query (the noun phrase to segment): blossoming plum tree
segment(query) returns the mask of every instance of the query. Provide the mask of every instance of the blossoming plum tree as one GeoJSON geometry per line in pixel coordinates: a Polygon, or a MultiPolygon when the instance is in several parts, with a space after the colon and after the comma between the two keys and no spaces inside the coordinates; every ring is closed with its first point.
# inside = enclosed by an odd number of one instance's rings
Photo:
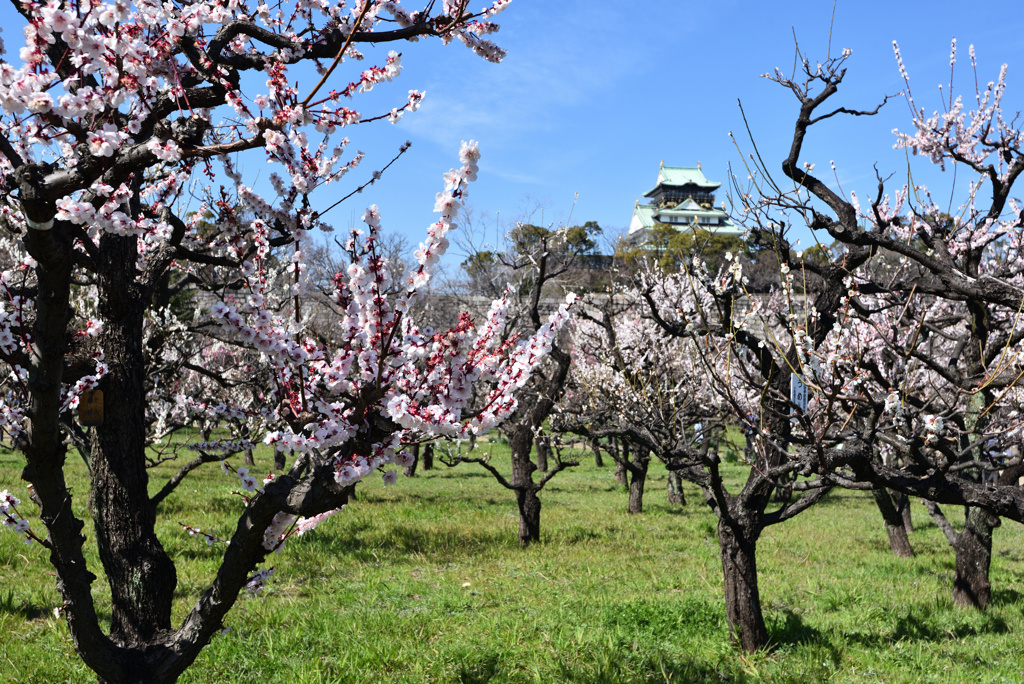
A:
{"type": "MultiPolygon", "coordinates": [[[[798,165],[805,135],[815,123],[847,110],[820,111],[838,90],[846,73],[839,60],[802,65],[802,74],[768,76],[796,95],[800,105],[793,145],[781,169],[796,186],[792,192],[765,191],[747,195],[747,207],[758,228],[788,247],[778,213],[769,220],[769,207],[828,235],[843,247],[839,258],[824,266],[802,259],[800,265],[813,272],[842,268],[848,272],[842,306],[849,314],[847,341],[828,362],[853,390],[842,399],[828,394],[812,369],[806,373],[818,414],[803,425],[804,439],[810,445],[832,431],[846,443],[874,445],[843,464],[817,455],[808,462],[816,470],[829,467],[851,486],[883,486],[930,501],[969,506],[965,530],[957,535],[932,505],[957,554],[953,598],[958,605],[986,607],[990,594],[988,572],[993,528],[999,524],[998,516],[1024,519],[1024,493],[1017,484],[1024,468],[1012,449],[1019,441],[1021,400],[1019,353],[1024,292],[1020,258],[1024,226],[1013,188],[1024,169],[1020,132],[1002,112],[1007,70],[1004,64],[997,80],[973,91],[973,110],[962,96],[954,98],[952,80],[941,111],[928,117],[914,99],[898,47],[893,44],[915,127],[912,134],[897,133],[896,145],[966,179],[959,209],[949,214],[957,195],[951,188],[949,204],[932,199],[936,189],[907,185],[888,195],[881,175],[870,206],[827,187],[808,164],[798,165]]],[[[969,55],[977,84],[977,67],[972,45],[969,55]]],[[[950,54],[951,71],[956,66],[956,40],[950,54]]]]}
{"type": "Polygon", "coordinates": [[[1006,72],[975,96],[976,108],[968,113],[961,98],[944,102],[944,111],[928,118],[910,99],[916,133],[897,137],[897,144],[972,176],[963,206],[952,216],[922,187],[904,187],[889,198],[881,177],[871,206],[826,185],[800,157],[806,135],[815,123],[843,114],[869,115],[876,111],[825,110],[825,104],[841,85],[849,52],[819,64],[803,61],[793,77],[776,72],[771,78],[796,95],[800,105],[793,142],[781,168],[788,180],[780,181],[752,155],[750,186],[739,193],[741,217],[755,239],[774,250],[783,275],[781,291],[767,302],[749,297],[737,266],[713,276],[692,260],[680,273],[653,273],[628,300],[646,299],[646,310],[579,325],[595,339],[578,350],[587,361],[576,370],[587,387],[603,388],[594,403],[615,407],[605,421],[589,421],[589,435],[622,434],[679,459],[672,465],[701,485],[719,517],[729,625],[744,649],[760,648],[767,640],[757,598],[756,541],[763,527],[796,514],[834,485],[869,491],[884,487],[939,503],[969,507],[965,529],[957,534],[932,505],[957,554],[953,599],[961,605],[984,607],[989,599],[988,568],[993,530],[1001,516],[1024,521],[1024,494],[1017,482],[1024,471],[1017,445],[1021,428],[1020,347],[1024,340],[1021,208],[1010,191],[1024,167],[1019,133],[1001,112],[1006,72]],[[750,476],[740,493],[721,492],[714,459],[708,458],[692,425],[714,416],[729,416],[747,432],[750,476]],[[801,221],[838,242],[827,259],[805,258],[788,241],[789,226],[801,221]],[[791,486],[804,496],[774,512],[766,509],[769,493],[793,473],[800,477],[791,486]],[[795,295],[794,280],[816,275],[805,302],[795,295]],[[650,334],[651,320],[667,337],[650,334]],[[806,405],[792,389],[808,391],[806,405]]]}
{"type": "Polygon", "coordinates": [[[246,585],[256,590],[269,572],[255,568],[295,530],[305,531],[343,504],[356,481],[404,458],[402,445],[426,435],[457,435],[490,427],[516,407],[513,392],[524,384],[566,315],[529,340],[502,340],[505,305],[499,301],[479,328],[465,316],[450,330],[427,337],[408,316],[442,254],[467,184],[477,176],[477,145],[463,145],[460,167],[447,173],[436,207],[442,218],[430,228],[398,297],[386,297],[388,272],[378,250],[380,216],[375,206],[366,211],[367,233],[348,236],[351,265],[335,277],[334,298],[344,313],[337,345],[305,337],[300,309],[312,230],[330,229],[310,203],[310,193],[356,167],[362,154],[343,162],[349,139],[336,139],[341,129],[376,118],[395,120],[418,106],[423,94],[413,91],[385,117],[364,116],[342,102],[400,75],[402,57],[394,51],[343,87],[317,95],[341,60],[363,58],[355,46],[431,37],[460,41],[488,60],[499,61],[504,52],[484,37],[498,28],[490,19],[509,3],[499,0],[472,12],[468,0],[447,0],[424,11],[408,11],[398,2],[367,0],[265,4],[231,0],[110,2],[14,3],[26,22],[19,63],[0,61],[0,220],[24,244],[25,258],[0,278],[6,292],[0,338],[11,391],[0,412],[21,448],[45,535],[26,521],[12,496],[4,493],[4,516],[48,549],[76,651],[103,682],[172,682],[192,663],[246,585]],[[176,569],[155,531],[157,509],[147,490],[147,349],[143,343],[147,313],[166,306],[168,288],[200,287],[211,272],[216,291],[233,295],[210,308],[211,321],[227,340],[260,354],[275,378],[275,395],[289,407],[268,439],[301,455],[288,473],[262,484],[240,468],[239,485],[251,492],[212,584],[177,626],[170,623],[176,569]],[[71,493],[65,483],[65,427],[82,392],[98,386],[106,395],[104,422],[87,432],[95,545],[112,595],[109,633],[103,631],[90,587],[96,578],[83,555],[84,522],[72,514],[71,493]],[[289,251],[288,285],[293,315],[283,319],[268,306],[271,248],[289,251]],[[282,172],[270,176],[271,200],[245,184],[236,153],[260,149],[282,172]],[[463,415],[469,387],[482,380],[493,383],[478,413],[463,415]],[[294,82],[294,69],[306,63],[323,78],[304,98],[294,82]],[[82,281],[95,289],[95,304],[85,309],[75,294],[82,281]],[[208,209],[216,215],[212,232],[198,230],[208,209]]]}
{"type": "MultiPolygon", "coordinates": [[[[1005,73],[975,95],[976,110],[967,112],[962,97],[943,102],[944,112],[927,117],[906,90],[916,134],[899,134],[896,144],[969,176],[962,206],[951,216],[924,186],[902,187],[890,198],[881,177],[871,205],[864,207],[854,193],[828,187],[800,157],[807,134],[815,124],[838,115],[875,113],[825,108],[844,80],[847,54],[815,65],[804,59],[792,77],[777,71],[769,77],[797,96],[800,107],[792,143],[781,168],[788,180],[779,182],[752,156],[751,186],[740,194],[744,222],[761,241],[773,245],[788,282],[809,272],[823,279],[805,316],[794,305],[788,313],[787,372],[808,387],[807,407],[797,410],[783,385],[764,388],[783,423],[756,426],[757,438],[788,445],[785,459],[800,473],[847,487],[873,490],[884,487],[932,501],[970,507],[964,532],[946,531],[957,553],[953,598],[960,605],[984,607],[989,599],[988,569],[992,532],[1000,516],[1024,520],[1024,493],[1017,484],[1024,467],[1010,448],[1018,442],[1021,393],[1017,360],[1022,337],[1020,315],[1024,300],[1019,263],[1021,236],[1020,208],[1010,193],[1024,167],[1019,132],[1002,115],[1005,73]],[[788,227],[799,221],[837,241],[828,261],[804,258],[788,242],[788,227]]],[[[796,483],[797,490],[817,487],[813,481],[796,483]]]]}
{"type": "Polygon", "coordinates": [[[781,325],[768,325],[787,311],[787,299],[782,293],[767,301],[746,302],[741,265],[730,257],[730,267],[712,276],[697,257],[678,272],[667,272],[656,266],[641,272],[639,281],[574,326],[572,391],[563,413],[563,427],[591,439],[618,437],[655,454],[683,478],[699,486],[707,503],[717,516],[728,624],[732,638],[747,652],[763,648],[769,640],[760,604],[756,558],[757,541],[765,527],[786,521],[816,503],[834,483],[825,476],[805,481],[806,494],[769,511],[772,493],[786,475],[798,472],[801,464],[787,458],[789,435],[788,397],[783,397],[781,384],[789,382],[788,364],[794,359],[795,324],[783,315],[781,325]],[[721,477],[719,453],[709,447],[729,425],[740,425],[751,437],[741,458],[751,467],[741,490],[732,492],[721,477]]]}
{"type": "MultiPolygon", "coordinates": [[[[555,463],[549,465],[546,458],[551,444],[541,434],[564,392],[572,359],[561,340],[552,331],[564,323],[564,305],[546,321],[542,313],[544,298],[564,291],[567,279],[582,253],[594,247],[592,236],[601,229],[596,225],[549,227],[518,223],[508,236],[504,249],[498,253],[476,250],[463,265],[471,279],[479,279],[485,265],[495,270],[489,281],[505,288],[510,322],[508,333],[513,340],[516,335],[539,335],[548,340],[547,346],[538,350],[545,358],[522,391],[520,404],[501,429],[508,438],[511,464],[511,476],[505,477],[486,457],[455,454],[448,461],[449,465],[465,462],[481,465],[504,487],[515,494],[519,514],[518,542],[524,547],[539,541],[542,503],[539,494],[558,473],[580,463],[573,457],[562,458],[562,449],[554,449],[555,463]],[[533,473],[544,473],[535,481],[533,473]]],[[[565,303],[570,306],[577,296],[569,292],[565,303]]]]}

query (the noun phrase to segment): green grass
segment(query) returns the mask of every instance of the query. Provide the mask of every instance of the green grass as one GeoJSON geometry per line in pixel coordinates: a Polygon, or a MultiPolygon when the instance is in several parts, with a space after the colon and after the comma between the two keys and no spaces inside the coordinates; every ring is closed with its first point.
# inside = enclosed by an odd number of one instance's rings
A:
{"type": "MultiPolygon", "coordinates": [[[[915,505],[914,560],[898,560],[889,553],[881,520],[870,499],[860,493],[836,492],[797,519],[765,531],[759,546],[760,586],[773,649],[745,657],[728,644],[714,519],[693,486],[686,486],[687,508],[669,508],[665,502],[666,471],[652,464],[643,516],[628,516],[625,491],[615,485],[610,466],[599,470],[590,463],[557,476],[543,493],[542,543],[524,551],[516,546],[517,516],[512,496],[474,465],[429,471],[385,489],[376,477],[361,488],[360,499],[308,536],[290,541],[273,562],[277,572],[261,595],[242,598],[226,620],[229,631],[213,640],[181,682],[465,682],[1021,682],[1024,675],[1024,528],[1008,521],[996,532],[992,573],[994,604],[986,613],[958,611],[949,600],[954,554],[921,505],[915,505]]],[[[91,682],[93,678],[76,658],[66,624],[50,612],[59,602],[45,552],[0,529],[0,682],[91,682]]],[[[177,620],[212,580],[222,549],[188,537],[176,524],[182,521],[228,537],[242,503],[230,493],[232,479],[211,466],[192,475],[161,508],[161,537],[178,564],[177,620]]],[[[24,492],[17,455],[0,452],[0,489],[24,492]]],[[[86,515],[87,485],[80,461],[68,457],[77,515],[86,515]]],[[[100,614],[109,615],[109,593],[102,579],[94,585],[100,614]]],[[[173,471],[169,463],[155,472],[154,489],[173,471]]],[[[735,483],[744,475],[741,466],[729,465],[727,475],[735,483]]],[[[101,575],[94,547],[87,543],[91,569],[101,575]]],[[[257,470],[267,469],[271,454],[260,451],[257,470]]]]}

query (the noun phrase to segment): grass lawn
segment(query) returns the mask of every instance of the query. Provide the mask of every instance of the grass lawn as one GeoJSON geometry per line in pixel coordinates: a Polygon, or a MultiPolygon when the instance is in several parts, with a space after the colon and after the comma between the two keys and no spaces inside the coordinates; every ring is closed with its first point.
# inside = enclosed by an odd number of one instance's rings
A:
{"type": "MultiPolygon", "coordinates": [[[[1008,521],[996,531],[992,572],[993,606],[986,613],[959,611],[949,599],[954,554],[921,505],[915,504],[914,560],[899,560],[889,553],[881,519],[869,496],[839,491],[790,522],[766,530],[759,544],[760,586],[773,649],[745,657],[728,644],[714,518],[693,486],[686,485],[687,507],[667,506],[665,469],[652,463],[643,515],[626,514],[627,494],[613,482],[611,466],[598,470],[592,462],[557,476],[543,493],[542,543],[524,551],[516,546],[517,516],[514,498],[478,466],[441,467],[386,489],[376,476],[360,488],[359,500],[303,538],[292,539],[272,561],[276,571],[261,595],[242,597],[226,621],[227,632],[215,638],[180,681],[204,684],[219,682],[887,682],[1024,682],[1024,527],[1008,521]]],[[[94,681],[76,657],[65,622],[51,613],[59,601],[45,551],[0,529],[0,682],[46,683],[94,681]]],[[[176,523],[187,523],[222,537],[230,536],[242,502],[229,492],[238,481],[210,465],[192,475],[160,508],[161,538],[179,567],[175,619],[180,618],[211,581],[223,549],[188,536],[176,523]]],[[[18,455],[0,451],[0,484],[25,500],[24,513],[35,512],[21,481],[18,455]]],[[[88,486],[81,462],[71,453],[68,459],[77,515],[86,516],[88,486]]],[[[109,615],[109,592],[102,578],[94,584],[100,615],[109,615]]],[[[171,475],[175,464],[163,464],[152,473],[154,491],[171,475]]],[[[93,545],[86,543],[91,570],[102,574],[93,545]]],[[[257,471],[269,469],[271,453],[259,451],[257,471]]],[[[736,483],[745,474],[739,465],[727,471],[736,483]]],[[[507,464],[507,454],[495,447],[494,462],[507,464]]]]}

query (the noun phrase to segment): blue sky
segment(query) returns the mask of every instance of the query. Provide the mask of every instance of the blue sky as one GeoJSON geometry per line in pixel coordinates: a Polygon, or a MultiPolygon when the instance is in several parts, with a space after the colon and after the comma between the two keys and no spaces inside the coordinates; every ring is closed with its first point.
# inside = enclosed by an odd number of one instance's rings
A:
{"type": "MultiPolygon", "coordinates": [[[[611,234],[627,227],[634,202],[653,185],[659,164],[686,166],[700,162],[707,178],[725,182],[729,163],[739,169],[742,160],[727,134],[735,132],[745,151],[750,151],[736,101],[741,98],[760,150],[774,172],[789,148],[797,105],[794,97],[760,76],[777,66],[789,71],[794,61],[793,32],[812,61],[826,55],[833,4],[829,1],[754,2],[749,0],[720,0],[716,4],[654,0],[643,3],[599,0],[517,0],[497,18],[503,28],[494,38],[509,54],[498,66],[481,60],[457,42],[446,47],[434,39],[400,45],[405,69],[401,77],[353,100],[363,115],[381,114],[402,103],[409,88],[427,91],[423,107],[394,126],[385,121],[348,130],[353,147],[368,153],[365,163],[342,182],[312,196],[313,205],[327,207],[389,161],[407,138],[413,147],[376,185],[330,212],[330,220],[340,229],[353,223],[369,203],[379,204],[385,229],[406,235],[415,246],[433,219],[434,194],[441,188],[441,173],[456,164],[459,141],[474,138],[482,147],[481,173],[469,196],[477,221],[492,241],[500,223],[522,218],[534,208],[533,221],[594,219],[611,234]]],[[[835,102],[864,109],[905,88],[893,57],[892,40],[899,40],[918,104],[930,111],[941,107],[936,85],[949,83],[949,39],[959,39],[958,89],[966,95],[974,91],[966,47],[977,46],[980,83],[995,79],[1001,64],[1010,64],[1007,109],[1016,111],[1024,100],[1024,34],[1020,32],[1024,10],[1015,2],[894,2],[838,0],[831,38],[832,52],[853,49],[845,84],[835,102]]],[[[874,162],[884,174],[906,175],[906,157],[893,149],[893,128],[910,129],[907,104],[896,98],[876,118],[837,118],[814,128],[802,159],[816,164],[820,176],[834,159],[844,188],[864,196],[874,191],[874,162]]],[[[19,20],[7,5],[0,12],[9,58],[16,58],[19,20]]],[[[340,87],[368,64],[353,62],[340,65],[331,84],[340,87]]],[[[938,188],[949,182],[916,159],[916,175],[938,188]]],[[[369,61],[380,63],[393,44],[364,48],[369,61]]],[[[243,162],[253,174],[264,169],[258,156],[243,162]]]]}
{"type": "MultiPolygon", "coordinates": [[[[494,39],[510,52],[502,65],[485,64],[456,43],[446,48],[429,41],[405,48],[406,73],[392,85],[399,93],[412,86],[428,92],[423,108],[396,126],[358,132],[353,139],[381,161],[406,137],[414,143],[410,153],[360,200],[379,203],[387,227],[415,239],[431,220],[432,198],[462,139],[478,139],[483,154],[480,179],[472,188],[471,203],[493,237],[499,211],[501,220],[518,218],[530,207],[543,206],[545,220],[564,219],[572,208],[572,222],[596,220],[610,233],[627,227],[634,202],[653,185],[659,164],[686,166],[700,162],[707,177],[725,182],[729,163],[739,169],[741,157],[727,135],[733,130],[746,152],[750,152],[736,100],[742,100],[761,153],[775,172],[789,148],[797,106],[794,96],[759,76],[775,68],[792,69],[795,32],[803,52],[813,60],[826,54],[833,3],[818,1],[776,3],[729,0],[712,3],[559,1],[517,0],[499,18],[503,27],[494,39]]],[[[845,85],[834,101],[850,107],[869,108],[905,88],[891,49],[893,40],[899,41],[916,101],[930,112],[941,107],[937,84],[948,84],[950,39],[958,40],[957,87],[965,96],[974,93],[967,46],[976,45],[981,86],[997,77],[1001,64],[1009,63],[1007,110],[1016,111],[1024,100],[1024,38],[1019,29],[1024,11],[1018,3],[991,2],[969,8],[963,2],[890,2],[838,0],[831,40],[833,53],[852,48],[845,85]]],[[[906,154],[893,150],[893,129],[911,130],[908,106],[898,97],[873,118],[838,117],[813,129],[802,160],[812,162],[823,177],[834,159],[843,188],[865,196],[875,192],[874,162],[883,174],[906,178],[906,154]]],[[[914,160],[915,177],[934,187],[948,187],[949,179],[933,172],[924,160],[914,160]]],[[[351,207],[343,217],[334,217],[340,225],[351,219],[351,207]]]]}

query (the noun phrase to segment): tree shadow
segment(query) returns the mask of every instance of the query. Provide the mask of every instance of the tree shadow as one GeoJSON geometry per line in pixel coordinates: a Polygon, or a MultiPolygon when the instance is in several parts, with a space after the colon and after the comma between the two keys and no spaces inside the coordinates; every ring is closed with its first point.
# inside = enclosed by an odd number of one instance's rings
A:
{"type": "MultiPolygon", "coordinates": [[[[622,684],[626,682],[666,682],[670,684],[697,683],[718,683],[743,684],[750,681],[747,675],[727,663],[715,664],[695,658],[675,659],[658,653],[637,659],[625,645],[610,644],[603,647],[597,646],[585,660],[560,660],[550,681],[578,684],[622,684]]],[[[459,663],[456,675],[459,684],[485,684],[508,681],[510,673],[523,669],[514,663],[504,663],[499,654],[491,652],[473,656],[459,663]]]]}
{"type": "Polygon", "coordinates": [[[819,630],[806,624],[801,616],[789,608],[785,607],[777,607],[768,621],[769,642],[768,651],[774,651],[784,646],[806,646],[810,645],[825,649],[834,664],[838,664],[842,658],[842,654],[825,634],[819,630]]]}
{"type": "Polygon", "coordinates": [[[417,526],[398,524],[380,527],[365,523],[348,526],[329,535],[325,534],[309,543],[317,545],[316,553],[339,554],[360,562],[379,562],[384,554],[393,557],[416,555],[447,562],[455,556],[470,557],[491,552],[496,547],[514,546],[514,537],[507,530],[489,531],[470,531],[449,527],[423,529],[417,526]]]}
{"type": "Polygon", "coordinates": [[[1002,617],[989,614],[981,616],[980,625],[962,623],[949,626],[935,627],[930,621],[912,613],[908,613],[897,620],[892,633],[893,640],[942,641],[954,638],[958,640],[983,634],[1003,634],[1009,632],[1009,625],[1002,617]]]}
{"type": "Polygon", "coordinates": [[[503,677],[499,656],[495,653],[487,653],[459,664],[458,680],[459,684],[485,684],[503,677]]]}
{"type": "Polygon", "coordinates": [[[552,541],[568,545],[583,543],[599,540],[602,536],[602,534],[594,530],[581,527],[573,527],[565,529],[559,530],[555,533],[555,537],[552,541]]]}
{"type": "Polygon", "coordinates": [[[994,588],[991,592],[991,603],[992,607],[1018,605],[1024,600],[1024,593],[1015,589],[1001,588],[994,588]]]}
{"type": "Polygon", "coordinates": [[[675,658],[661,654],[654,654],[638,658],[624,645],[616,648],[605,647],[596,649],[587,661],[570,664],[564,661],[559,663],[557,681],[584,684],[621,684],[625,682],[664,682],[668,684],[699,683],[717,683],[744,684],[750,680],[746,674],[728,662],[713,663],[697,658],[675,658]]]}
{"type": "MultiPolygon", "coordinates": [[[[651,512],[657,512],[658,514],[676,517],[690,517],[695,511],[696,505],[689,502],[685,505],[679,504],[658,504],[650,506],[651,512]]],[[[699,512],[703,513],[706,511],[702,510],[699,512]]]]}
{"type": "Polygon", "coordinates": [[[964,614],[961,616],[968,619],[951,621],[935,615],[935,611],[927,607],[919,610],[908,611],[897,617],[891,630],[886,633],[844,633],[844,641],[868,648],[884,648],[903,641],[936,642],[954,640],[960,640],[985,634],[1005,634],[1010,632],[1010,626],[1003,617],[987,613],[964,614]]]}
{"type": "MultiPolygon", "coordinates": [[[[465,470],[467,471],[461,471],[457,473],[457,478],[473,478],[494,479],[493,475],[487,472],[475,471],[465,470]]],[[[445,471],[436,471],[440,473],[445,471]]],[[[434,471],[426,471],[430,473],[434,471]]]]}
{"type": "Polygon", "coordinates": [[[8,591],[0,595],[0,614],[5,614],[20,617],[25,620],[37,620],[42,618],[48,614],[51,610],[28,602],[16,601],[14,595],[14,591],[8,591]]]}
{"type": "MultiPolygon", "coordinates": [[[[483,497],[475,492],[460,493],[456,491],[452,491],[444,495],[436,494],[426,494],[409,491],[402,493],[399,502],[404,504],[424,507],[435,506],[449,508],[469,505],[474,509],[482,508],[480,504],[486,504],[490,506],[507,506],[515,500],[511,497],[499,499],[492,497],[483,497]]],[[[360,503],[378,505],[390,505],[394,503],[393,499],[382,497],[367,493],[352,504],[356,505],[360,503]]]]}

